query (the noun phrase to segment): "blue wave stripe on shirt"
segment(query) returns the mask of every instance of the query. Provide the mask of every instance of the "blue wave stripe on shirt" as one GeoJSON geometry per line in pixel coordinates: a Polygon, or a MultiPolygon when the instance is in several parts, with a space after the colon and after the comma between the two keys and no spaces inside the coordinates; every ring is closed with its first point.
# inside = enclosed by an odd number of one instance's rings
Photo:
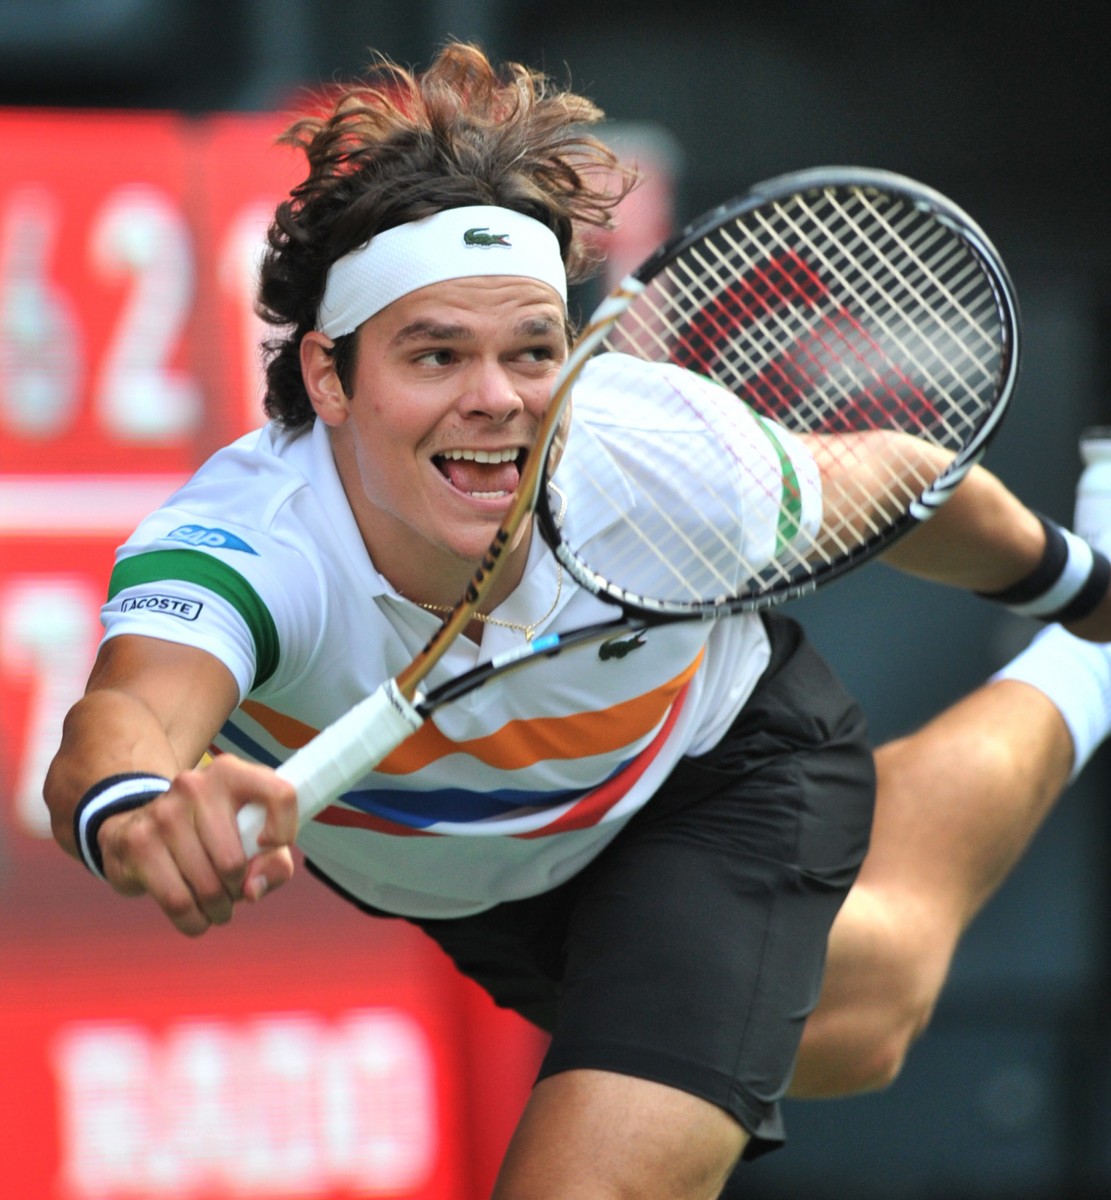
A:
{"type": "MultiPolygon", "coordinates": [[[[342,795],[343,802],[362,811],[411,828],[424,828],[441,822],[462,823],[505,817],[522,811],[556,807],[579,800],[607,782],[608,777],[583,788],[557,791],[541,791],[504,789],[492,791],[470,791],[458,788],[416,792],[395,790],[356,790],[342,795]]],[[[623,763],[611,773],[619,774],[627,765],[623,763]]]]}
{"type": "Polygon", "coordinates": [[[221,736],[254,761],[275,768],[279,766],[281,761],[243,731],[227,720],[219,732],[221,736]]]}

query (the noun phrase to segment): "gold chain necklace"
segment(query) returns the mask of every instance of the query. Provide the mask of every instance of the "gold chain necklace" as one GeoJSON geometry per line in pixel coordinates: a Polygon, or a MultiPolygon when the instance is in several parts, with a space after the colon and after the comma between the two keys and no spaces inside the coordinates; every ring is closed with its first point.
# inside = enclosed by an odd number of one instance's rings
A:
{"type": "MultiPolygon", "coordinates": [[[[554,612],[561,598],[563,583],[563,566],[557,561],[556,592],[552,603],[544,614],[530,623],[515,622],[479,612],[474,613],[473,618],[481,623],[501,627],[522,633],[527,642],[531,643],[537,630],[554,612]]],[[[433,613],[446,615],[454,612],[454,606],[417,602],[420,608],[433,613]]],[[[557,528],[562,525],[567,502],[565,494],[553,484],[548,485],[560,499],[560,507],[556,519],[557,528]]]]}
{"type": "MultiPolygon", "coordinates": [[[[557,562],[557,585],[555,597],[547,611],[540,617],[529,624],[511,621],[480,612],[473,613],[473,619],[485,624],[501,627],[522,633],[527,641],[531,643],[536,631],[554,612],[561,597],[563,578],[563,566],[557,562]]],[[[446,615],[454,611],[454,606],[417,602],[419,607],[433,613],[446,615]]]]}

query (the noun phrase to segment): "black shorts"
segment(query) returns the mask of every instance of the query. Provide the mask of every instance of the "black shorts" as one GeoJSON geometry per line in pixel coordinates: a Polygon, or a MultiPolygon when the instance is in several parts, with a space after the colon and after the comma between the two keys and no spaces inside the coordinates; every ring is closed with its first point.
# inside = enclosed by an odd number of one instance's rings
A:
{"type": "Polygon", "coordinates": [[[818,999],[829,929],[867,849],[874,795],[874,767],[863,715],[792,620],[775,613],[765,616],[773,657],[748,704],[721,743],[706,755],[682,760],[657,794],[587,869],[552,891],[460,919],[414,919],[498,1004],[516,1011],[552,1035],[539,1077],[577,1068],[608,1070],[661,1082],[700,1096],[731,1113],[751,1136],[746,1158],[777,1146],[784,1138],[779,1102],[789,1083],[805,1019],[818,999]]]}

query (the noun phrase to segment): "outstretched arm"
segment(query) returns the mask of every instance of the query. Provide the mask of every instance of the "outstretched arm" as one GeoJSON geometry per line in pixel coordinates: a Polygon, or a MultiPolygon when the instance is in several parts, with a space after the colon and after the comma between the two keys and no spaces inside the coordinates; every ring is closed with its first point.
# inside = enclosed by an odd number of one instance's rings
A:
{"type": "MultiPolygon", "coordinates": [[[[994,474],[975,465],[943,506],[882,554],[882,559],[893,567],[934,582],[987,594],[1002,592],[1030,578],[1041,567],[1048,545],[1045,525],[994,474]]],[[[822,480],[823,522],[818,546],[835,547],[842,538],[859,543],[880,509],[902,508],[942,473],[952,457],[949,452],[924,440],[898,431],[876,431],[862,434],[808,434],[802,438],[817,464],[822,480]]],[[[1075,635],[1092,641],[1111,641],[1111,575],[1097,572],[1094,581],[1102,590],[1088,613],[1063,623],[1075,635]]]]}
{"type": "Polygon", "coordinates": [[[150,894],[179,930],[192,936],[229,919],[233,904],[245,895],[252,898],[290,878],[293,863],[287,850],[269,852],[248,864],[237,834],[235,815],[241,805],[252,800],[267,805],[290,842],[295,834],[293,789],[270,770],[223,755],[203,771],[194,768],[238,699],[236,684],[223,664],[203,651],[145,637],[121,636],[104,643],[83,696],[66,717],[61,745],[43,787],[56,840],[70,853],[81,858],[73,821],[84,796],[117,776],[136,775],[165,790],[140,806],[107,816],[88,840],[85,854],[99,855],[104,877],[122,895],[150,894]]]}
{"type": "MultiPolygon", "coordinates": [[[[1047,531],[1041,520],[987,470],[975,467],[949,500],[933,517],[893,546],[882,558],[890,565],[923,578],[983,593],[1001,592],[1027,579],[1042,566],[1047,550],[1047,531]]],[[[1089,611],[1080,617],[1061,621],[1071,634],[1092,641],[1111,641],[1111,578],[1094,567],[1091,576],[1099,585],[1099,593],[1089,611]]]]}

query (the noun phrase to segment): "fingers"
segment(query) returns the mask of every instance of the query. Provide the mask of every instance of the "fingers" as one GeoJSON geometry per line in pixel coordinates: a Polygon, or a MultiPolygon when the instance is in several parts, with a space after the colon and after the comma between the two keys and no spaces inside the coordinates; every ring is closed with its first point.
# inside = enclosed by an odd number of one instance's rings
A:
{"type": "Polygon", "coordinates": [[[238,900],[256,899],[288,881],[293,871],[293,857],[284,846],[296,839],[296,799],[292,786],[271,770],[224,755],[204,770],[185,771],[175,778],[170,789],[148,805],[105,820],[99,835],[106,877],[117,890],[128,895],[150,894],[179,932],[196,937],[212,926],[228,923],[238,900]],[[267,842],[282,843],[249,861],[236,825],[236,812],[247,803],[261,804],[267,811],[267,842]]]}

